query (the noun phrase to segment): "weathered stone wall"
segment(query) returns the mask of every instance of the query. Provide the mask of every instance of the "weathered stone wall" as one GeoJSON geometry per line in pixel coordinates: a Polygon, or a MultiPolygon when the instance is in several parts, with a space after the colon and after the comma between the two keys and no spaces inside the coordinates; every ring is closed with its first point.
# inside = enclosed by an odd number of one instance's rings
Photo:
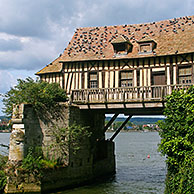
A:
{"type": "Polygon", "coordinates": [[[41,147],[45,156],[56,159],[62,156],[59,154],[68,154],[64,162],[66,166],[55,169],[48,169],[44,171],[41,179],[38,179],[33,173],[29,174],[24,172],[22,177],[17,168],[17,167],[9,172],[8,183],[5,190],[6,193],[29,192],[31,187],[32,192],[40,192],[58,189],[67,187],[71,187],[88,182],[99,176],[102,176],[114,173],[115,171],[114,142],[105,141],[105,135],[103,130],[104,126],[105,117],[104,113],[96,111],[86,110],[82,111],[77,106],[70,106],[67,104],[61,104],[59,108],[50,112],[44,112],[44,114],[37,114],[30,105],[21,105],[14,110],[18,114],[13,114],[13,129],[11,137],[9,159],[13,164],[13,165],[22,160],[27,155],[27,150],[31,147],[41,147]],[[58,128],[70,126],[74,124],[81,125],[88,128],[86,129],[92,133],[90,137],[81,142],[80,148],[75,154],[72,150],[68,148],[66,153],[60,153],[57,147],[51,149],[51,145],[55,142],[55,138],[52,131],[58,128]]]}

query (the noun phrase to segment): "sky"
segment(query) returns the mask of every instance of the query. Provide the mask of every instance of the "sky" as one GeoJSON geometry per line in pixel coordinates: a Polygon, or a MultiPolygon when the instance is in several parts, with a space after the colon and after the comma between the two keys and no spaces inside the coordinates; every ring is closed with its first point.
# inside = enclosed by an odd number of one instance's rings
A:
{"type": "MultiPolygon", "coordinates": [[[[72,0],[70,1],[64,0],[0,0],[0,85],[0,94],[5,94],[8,90],[16,84],[18,78],[23,79],[29,76],[35,78],[35,73],[51,62],[61,54],[71,39],[76,29],[80,27],[102,26],[143,23],[175,18],[175,17],[190,16],[194,14],[194,0],[110,0],[72,0]]],[[[0,115],[3,115],[2,110],[3,105],[1,95],[0,96],[0,115]]]]}

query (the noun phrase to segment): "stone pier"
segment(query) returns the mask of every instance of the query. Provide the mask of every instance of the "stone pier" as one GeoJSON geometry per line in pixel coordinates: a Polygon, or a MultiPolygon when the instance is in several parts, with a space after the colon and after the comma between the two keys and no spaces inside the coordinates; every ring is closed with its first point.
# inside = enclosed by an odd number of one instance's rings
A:
{"type": "Polygon", "coordinates": [[[5,189],[5,193],[42,193],[76,186],[89,183],[98,177],[110,175],[115,173],[115,166],[114,143],[105,139],[104,124],[105,126],[105,116],[103,112],[97,111],[93,112],[92,110],[80,110],[79,107],[66,104],[60,104],[58,108],[52,112],[44,111],[43,113],[35,112],[32,105],[22,104],[18,106],[15,106],[12,120],[13,124],[12,133],[10,138],[9,165],[7,169],[7,184],[5,189]],[[57,147],[50,149],[55,140],[52,131],[58,128],[73,126],[74,124],[86,127],[91,134],[92,135],[80,143],[80,147],[75,154],[68,147],[65,153],[59,152],[57,147]],[[28,152],[29,148],[35,148],[40,146],[44,156],[57,159],[63,155],[65,155],[64,160],[64,165],[53,169],[43,169],[40,177],[35,173],[27,173],[19,167],[22,161],[28,152]]]}

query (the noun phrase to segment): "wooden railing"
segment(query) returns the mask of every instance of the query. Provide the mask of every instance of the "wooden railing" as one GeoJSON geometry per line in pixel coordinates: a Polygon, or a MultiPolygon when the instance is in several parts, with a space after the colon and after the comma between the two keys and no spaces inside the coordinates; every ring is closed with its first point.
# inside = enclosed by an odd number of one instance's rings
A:
{"type": "Polygon", "coordinates": [[[105,103],[118,102],[149,101],[160,100],[160,101],[164,100],[164,97],[170,94],[171,94],[172,90],[179,90],[184,88],[187,89],[193,84],[186,84],[184,85],[171,85],[151,86],[136,87],[114,88],[104,88],[100,89],[98,88],[92,89],[72,90],[71,97],[72,102],[80,104],[85,103],[105,103]]]}

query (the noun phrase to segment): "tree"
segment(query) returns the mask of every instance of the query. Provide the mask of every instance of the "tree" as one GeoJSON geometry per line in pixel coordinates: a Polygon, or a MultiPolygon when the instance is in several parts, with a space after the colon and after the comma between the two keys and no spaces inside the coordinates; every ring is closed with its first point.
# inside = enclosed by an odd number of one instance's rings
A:
{"type": "Polygon", "coordinates": [[[32,104],[35,110],[39,110],[43,108],[49,108],[52,106],[56,105],[57,102],[62,102],[67,101],[67,97],[65,91],[61,88],[60,88],[59,84],[55,83],[51,83],[39,81],[35,81],[31,78],[29,77],[24,80],[20,79],[17,80],[18,84],[12,88],[4,95],[3,102],[5,107],[3,112],[7,114],[5,115],[11,116],[14,104],[18,104],[25,103],[32,104]]]}
{"type": "Polygon", "coordinates": [[[194,193],[194,131],[194,86],[192,86],[187,90],[174,91],[171,95],[167,97],[167,101],[165,109],[164,114],[167,118],[163,121],[158,122],[161,129],[160,133],[161,139],[161,144],[159,145],[159,149],[162,153],[162,154],[168,156],[166,161],[168,169],[167,177],[166,182],[166,188],[165,193],[168,194],[189,194],[194,193]]]}

